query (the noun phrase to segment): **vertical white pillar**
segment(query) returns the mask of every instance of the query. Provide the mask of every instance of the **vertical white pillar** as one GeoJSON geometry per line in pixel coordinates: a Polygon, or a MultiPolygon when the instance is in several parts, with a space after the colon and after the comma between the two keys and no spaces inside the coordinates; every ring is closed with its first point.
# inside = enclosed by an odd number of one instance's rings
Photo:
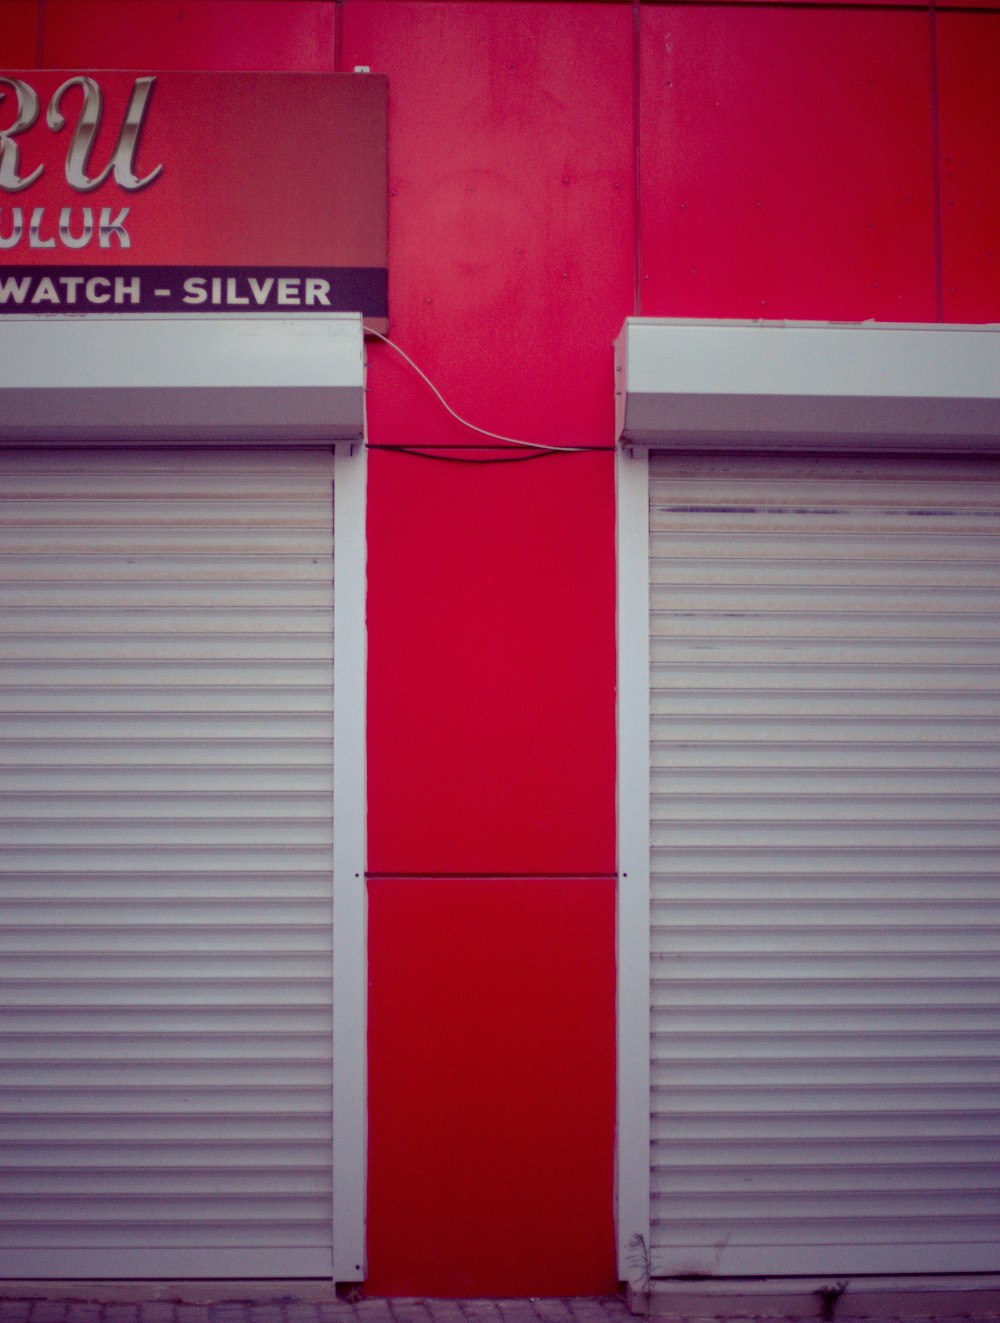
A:
{"type": "Polygon", "coordinates": [[[334,487],[334,748],[333,1027],[333,1278],[338,1281],[361,1281],[366,1274],[365,1235],[366,1164],[367,1151],[366,1024],[367,991],[366,820],[366,454],[363,444],[337,447],[334,487]]]}
{"type": "Polygon", "coordinates": [[[618,855],[617,948],[617,1082],[616,1215],[619,1278],[641,1290],[646,1289],[644,1265],[650,1241],[650,729],[649,568],[648,457],[645,452],[619,451],[616,466],[617,518],[617,729],[618,741],[617,802],[618,855]]]}

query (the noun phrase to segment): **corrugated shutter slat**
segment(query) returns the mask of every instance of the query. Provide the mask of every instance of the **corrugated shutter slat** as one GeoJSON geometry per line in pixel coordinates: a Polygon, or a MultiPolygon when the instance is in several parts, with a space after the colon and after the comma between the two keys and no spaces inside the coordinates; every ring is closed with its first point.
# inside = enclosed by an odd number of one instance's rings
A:
{"type": "Polygon", "coordinates": [[[328,452],[84,451],[0,453],[0,1000],[0,1048],[5,1062],[0,1101],[6,1171],[0,1179],[0,1251],[8,1275],[66,1275],[88,1250],[96,1275],[236,1275],[328,1275],[331,1268],[332,1108],[332,457],[328,452]]]}
{"type": "Polygon", "coordinates": [[[996,1174],[1000,1161],[997,1047],[1000,1017],[1000,467],[992,460],[655,455],[650,459],[652,796],[652,1257],[654,1274],[760,1275],[996,1271],[1000,1260],[996,1174]]]}

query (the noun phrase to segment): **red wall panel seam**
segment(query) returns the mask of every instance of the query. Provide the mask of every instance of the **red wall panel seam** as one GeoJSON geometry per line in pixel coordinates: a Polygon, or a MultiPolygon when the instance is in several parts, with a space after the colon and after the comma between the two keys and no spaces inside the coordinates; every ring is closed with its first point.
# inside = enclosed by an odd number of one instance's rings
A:
{"type": "Polygon", "coordinates": [[[641,188],[641,85],[640,77],[641,65],[641,0],[633,0],[632,66],[633,88],[633,137],[632,141],[634,192],[633,206],[634,282],[633,312],[635,316],[642,316],[642,295],[641,188]]]}
{"type": "Polygon", "coordinates": [[[333,68],[335,72],[345,72],[343,65],[343,50],[344,46],[343,35],[344,0],[335,0],[334,17],[334,35],[333,68]]]}
{"type": "MultiPolygon", "coordinates": [[[[376,871],[366,872],[365,877],[371,881],[384,881],[388,880],[451,881],[459,880],[472,882],[509,881],[520,881],[525,877],[524,872],[505,872],[477,873],[469,870],[434,872],[427,870],[408,872],[376,871]]],[[[578,870],[571,872],[548,872],[534,871],[531,875],[534,879],[542,881],[577,881],[582,880],[617,881],[617,872],[592,872],[582,873],[578,870]]]]}
{"type": "Polygon", "coordinates": [[[934,203],[933,207],[936,315],[939,322],[944,321],[942,189],[943,185],[941,150],[938,60],[938,36],[935,0],[931,0],[928,17],[929,29],[931,96],[934,203]]]}

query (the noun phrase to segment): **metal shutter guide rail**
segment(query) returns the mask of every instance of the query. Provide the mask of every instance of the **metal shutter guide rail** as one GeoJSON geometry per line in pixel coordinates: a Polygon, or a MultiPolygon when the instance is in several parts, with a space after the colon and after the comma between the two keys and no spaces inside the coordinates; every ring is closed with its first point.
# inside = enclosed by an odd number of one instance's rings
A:
{"type": "Polygon", "coordinates": [[[8,315],[0,320],[0,445],[189,443],[310,445],[361,441],[364,435],[364,354],[362,324],[359,314],[235,315],[162,316],[117,314],[80,317],[8,315]]]}
{"type": "Polygon", "coordinates": [[[623,446],[686,450],[733,449],[984,451],[1000,447],[1000,327],[927,324],[772,322],[628,318],[616,342],[616,437],[623,446]]]}

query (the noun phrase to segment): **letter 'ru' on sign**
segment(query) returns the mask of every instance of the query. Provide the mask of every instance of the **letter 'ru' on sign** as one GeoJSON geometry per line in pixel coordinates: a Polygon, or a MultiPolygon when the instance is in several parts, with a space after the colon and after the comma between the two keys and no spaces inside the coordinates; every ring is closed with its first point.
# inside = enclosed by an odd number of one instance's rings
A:
{"type": "MultiPolygon", "coordinates": [[[[82,98],[65,162],[65,180],[76,191],[89,192],[99,187],[111,174],[118,186],[130,192],[145,188],[161,175],[162,163],[141,178],[135,173],[135,159],[142,127],[156,80],[154,76],[136,78],[111,159],[97,175],[88,174],[91,156],[103,115],[103,97],[100,86],[94,78],[80,74],[63,82],[52,95],[44,120],[51,131],[61,132],[68,123],[62,109],[63,96],[71,89],[80,88],[82,98]]],[[[26,174],[21,173],[21,146],[15,139],[33,126],[38,120],[40,105],[36,90],[23,79],[0,76],[0,110],[10,94],[2,89],[7,87],[14,93],[15,111],[12,124],[0,128],[0,191],[21,192],[40,178],[45,168],[40,164],[26,174]]]]}

